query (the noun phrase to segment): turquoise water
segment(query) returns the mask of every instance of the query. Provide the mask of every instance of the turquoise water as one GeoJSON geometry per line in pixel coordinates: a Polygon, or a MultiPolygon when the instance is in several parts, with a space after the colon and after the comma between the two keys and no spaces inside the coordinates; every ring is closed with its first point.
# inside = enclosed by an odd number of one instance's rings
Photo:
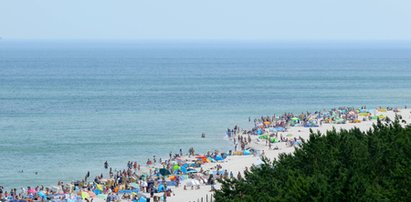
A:
{"type": "Polygon", "coordinates": [[[11,187],[42,184],[51,185],[60,180],[69,181],[82,178],[88,170],[94,176],[102,172],[103,162],[107,160],[114,168],[125,168],[128,160],[136,160],[143,162],[154,155],[166,157],[170,151],[177,152],[180,147],[185,151],[192,146],[201,151],[216,149],[229,150],[229,144],[223,139],[225,129],[236,124],[248,126],[248,117],[291,111],[298,112],[339,106],[382,105],[399,106],[411,104],[411,48],[379,47],[328,47],[258,45],[246,44],[205,45],[191,44],[176,45],[146,44],[31,44],[2,42],[0,47],[0,185],[11,187]],[[204,140],[199,137],[202,131],[208,135],[204,140]]]}

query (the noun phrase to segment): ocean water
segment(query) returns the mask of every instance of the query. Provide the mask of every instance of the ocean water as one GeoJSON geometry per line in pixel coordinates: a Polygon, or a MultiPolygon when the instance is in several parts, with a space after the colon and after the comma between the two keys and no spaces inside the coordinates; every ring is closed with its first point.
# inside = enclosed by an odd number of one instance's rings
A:
{"type": "Polygon", "coordinates": [[[31,185],[53,185],[59,180],[70,181],[82,178],[88,170],[94,176],[103,172],[103,164],[106,159],[113,168],[124,169],[128,160],[136,160],[142,163],[153,156],[166,157],[170,151],[175,152],[180,148],[185,152],[191,146],[202,152],[215,149],[226,150],[232,148],[224,138],[224,130],[237,124],[249,128],[248,117],[293,111],[298,112],[341,106],[402,106],[411,104],[411,48],[406,47],[374,46],[298,46],[254,44],[216,44],[212,45],[186,44],[149,44],[127,43],[91,44],[75,43],[6,43],[0,41],[0,186],[17,187],[31,185]],[[202,132],[206,133],[206,139],[199,138],[202,132]]]}

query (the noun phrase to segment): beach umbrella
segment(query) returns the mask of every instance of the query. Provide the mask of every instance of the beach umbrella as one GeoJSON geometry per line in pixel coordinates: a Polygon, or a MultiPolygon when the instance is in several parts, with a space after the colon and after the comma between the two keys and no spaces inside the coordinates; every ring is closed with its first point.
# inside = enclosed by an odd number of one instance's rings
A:
{"type": "Polygon", "coordinates": [[[278,142],[276,138],[272,137],[271,139],[270,137],[270,142],[273,143],[274,143],[278,142]]]}
{"type": "Polygon", "coordinates": [[[164,168],[161,168],[159,171],[160,174],[164,176],[170,175],[171,174],[169,170],[164,168]]]}
{"type": "Polygon", "coordinates": [[[178,170],[180,168],[178,164],[175,164],[173,167],[173,171],[178,170]]]}
{"type": "Polygon", "coordinates": [[[96,184],[96,188],[101,191],[103,191],[103,186],[99,184],[96,184]]]}
{"type": "Polygon", "coordinates": [[[90,198],[90,196],[86,191],[82,191],[81,196],[83,200],[87,198],[90,198]]]}
{"type": "Polygon", "coordinates": [[[267,121],[264,122],[265,125],[269,125],[271,123],[267,121]]]}

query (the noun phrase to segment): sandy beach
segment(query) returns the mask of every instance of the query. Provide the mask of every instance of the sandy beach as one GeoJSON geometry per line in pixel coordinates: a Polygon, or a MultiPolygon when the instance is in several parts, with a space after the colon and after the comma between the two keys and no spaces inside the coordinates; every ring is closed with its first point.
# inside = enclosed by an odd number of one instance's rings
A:
{"type": "MultiPolygon", "coordinates": [[[[277,120],[276,115],[271,121],[255,120],[256,128],[248,129],[237,127],[233,134],[228,134],[227,144],[233,144],[233,150],[228,152],[214,151],[210,154],[198,154],[192,151],[193,155],[170,154],[170,159],[158,162],[154,159],[149,159],[146,165],[138,165],[129,162],[127,170],[119,171],[115,174],[109,174],[110,178],[99,176],[80,182],[68,184],[62,183],[58,186],[29,188],[25,190],[17,190],[15,194],[23,198],[48,198],[54,201],[78,201],[83,200],[104,201],[108,200],[113,201],[165,201],[175,202],[192,201],[212,201],[213,188],[218,189],[219,185],[215,178],[224,177],[238,177],[238,175],[244,175],[244,171],[254,165],[257,166],[262,163],[261,159],[263,155],[271,160],[275,159],[282,153],[291,153],[301,144],[302,140],[309,140],[310,130],[318,131],[324,134],[329,130],[350,129],[356,127],[363,131],[369,130],[377,121],[376,117],[386,120],[386,116],[392,121],[397,116],[401,118],[401,124],[408,124],[411,120],[411,109],[392,108],[372,109],[359,109],[355,112],[349,108],[333,109],[338,115],[318,112],[299,115],[284,115],[285,118],[277,120]],[[241,149],[232,143],[244,143],[241,149]],[[162,169],[168,174],[160,174],[162,169]],[[275,126],[278,131],[271,132],[275,126]],[[280,125],[286,123],[295,126],[280,125]],[[277,126],[273,125],[276,119],[277,126]],[[109,184],[115,181],[114,185],[109,184]],[[305,120],[303,124],[300,120],[305,120]]],[[[12,194],[3,192],[3,197],[8,197],[9,201],[12,194]]]]}
{"type": "MultiPolygon", "coordinates": [[[[362,131],[367,131],[378,121],[372,120],[370,121],[364,121],[360,123],[332,124],[324,124],[321,126],[312,128],[302,127],[291,127],[285,132],[280,132],[284,134],[291,134],[291,137],[300,137],[304,139],[309,139],[310,130],[311,128],[314,132],[319,131],[323,134],[327,131],[335,128],[336,130],[358,128],[362,131]]],[[[243,173],[246,167],[258,164],[260,160],[259,156],[230,156],[221,163],[217,163],[222,166],[222,170],[228,170],[235,173],[239,172],[243,173]]],[[[278,150],[269,149],[264,141],[258,141],[258,136],[252,136],[252,141],[249,146],[258,150],[265,152],[265,156],[271,160],[275,159],[282,153],[292,153],[295,149],[295,147],[289,147],[284,142],[272,144],[273,147],[277,146],[278,150]]],[[[200,189],[192,191],[190,190],[184,190],[181,188],[174,189],[175,196],[168,198],[167,201],[175,202],[184,201],[196,201],[201,198],[206,199],[206,195],[210,195],[211,186],[202,185],[200,189]]],[[[409,124],[411,120],[411,109],[401,109],[400,112],[396,113],[392,111],[384,112],[377,112],[377,115],[383,115],[388,117],[392,120],[394,120],[396,115],[400,115],[409,124]]],[[[209,168],[215,163],[210,163],[209,168]]]]}

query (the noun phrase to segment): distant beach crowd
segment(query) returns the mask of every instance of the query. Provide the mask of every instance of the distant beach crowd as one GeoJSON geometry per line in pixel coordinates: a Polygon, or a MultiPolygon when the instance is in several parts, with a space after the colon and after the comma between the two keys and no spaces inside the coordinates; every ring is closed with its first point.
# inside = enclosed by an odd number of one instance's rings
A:
{"type": "MultiPolygon", "coordinates": [[[[159,201],[166,201],[175,195],[173,189],[181,186],[185,190],[200,189],[202,185],[210,186],[211,190],[217,189],[219,179],[238,178],[243,178],[241,171],[235,173],[221,167],[219,163],[224,161],[228,156],[265,156],[264,150],[258,150],[249,145],[253,141],[264,144],[271,150],[279,149],[275,143],[284,143],[289,147],[299,147],[303,142],[302,138],[286,134],[291,127],[303,127],[312,128],[319,127],[324,124],[335,124],[358,123],[371,120],[386,119],[384,115],[377,115],[377,112],[385,112],[389,111],[400,112],[400,108],[381,107],[371,110],[364,106],[358,108],[350,107],[342,107],[312,112],[305,112],[298,114],[290,113],[268,116],[262,116],[253,120],[247,119],[255,126],[250,129],[242,129],[238,125],[227,129],[225,135],[233,144],[233,149],[226,152],[215,150],[200,154],[192,147],[185,152],[181,149],[174,153],[170,152],[167,158],[161,158],[154,156],[148,158],[146,162],[128,161],[123,170],[113,170],[108,161],[101,163],[107,173],[92,177],[87,171],[83,179],[65,183],[60,181],[54,186],[42,186],[13,188],[5,191],[4,187],[0,186],[0,201],[63,201],[70,202],[99,200],[100,201],[117,201],[124,200],[136,202],[159,201]],[[208,164],[212,164],[207,169],[203,166],[208,164]]],[[[201,137],[206,138],[204,132],[201,137]]]]}

